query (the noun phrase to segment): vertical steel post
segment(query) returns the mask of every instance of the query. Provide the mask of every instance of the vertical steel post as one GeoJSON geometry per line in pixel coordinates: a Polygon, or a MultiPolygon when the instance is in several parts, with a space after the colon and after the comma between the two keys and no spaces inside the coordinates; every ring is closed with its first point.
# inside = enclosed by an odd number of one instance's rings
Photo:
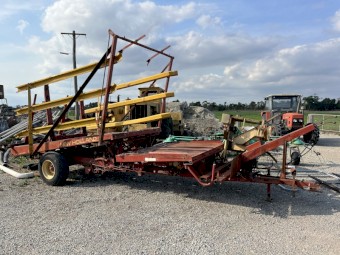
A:
{"type": "Polygon", "coordinates": [[[287,156],[287,144],[288,144],[286,140],[283,145],[283,152],[282,167],[280,175],[280,179],[281,178],[285,179],[286,177],[286,172],[287,156]]]}
{"type": "MultiPolygon", "coordinates": [[[[85,110],[84,101],[80,101],[79,103],[80,111],[80,119],[85,119],[85,110]]],[[[82,128],[82,132],[85,136],[87,133],[86,127],[84,127],[82,128]]]]}
{"type": "MultiPolygon", "coordinates": [[[[267,201],[271,201],[271,184],[269,183],[267,183],[267,187],[266,191],[267,195],[266,199],[267,201]]],[[[270,170],[270,168],[268,168],[267,171],[267,176],[270,176],[271,175],[270,170]]]]}
{"type": "MultiPolygon", "coordinates": [[[[49,102],[50,100],[49,85],[47,84],[45,85],[44,86],[44,96],[45,102],[49,102]]],[[[47,109],[46,108],[47,124],[49,125],[53,124],[52,113],[51,108],[47,109]]]]}
{"type": "MultiPolygon", "coordinates": [[[[170,80],[170,77],[167,77],[166,80],[165,91],[166,93],[168,90],[170,80]]],[[[166,98],[164,98],[162,104],[162,108],[161,113],[164,113],[165,111],[166,102],[166,98]]],[[[172,70],[173,58],[171,58],[169,63],[168,70],[169,71],[171,71],[172,70]]]]}
{"type": "Polygon", "coordinates": [[[33,153],[33,125],[32,127],[33,121],[32,110],[31,93],[31,89],[29,85],[28,88],[28,138],[29,150],[29,154],[32,155],[33,153]]]}
{"type": "MultiPolygon", "coordinates": [[[[166,108],[166,99],[165,97],[162,101],[161,109],[161,113],[164,113],[166,108]]],[[[167,92],[168,90],[170,79],[170,77],[167,77],[166,79],[166,83],[164,91],[167,92]]],[[[173,58],[170,58],[170,61],[168,65],[168,71],[171,71],[172,70],[173,58]]],[[[163,120],[159,120],[158,123],[158,127],[161,127],[162,121],[163,120]]]]}
{"type": "Polygon", "coordinates": [[[112,43],[111,48],[109,61],[107,82],[105,92],[104,99],[104,103],[102,111],[99,129],[99,138],[98,145],[101,145],[102,143],[105,130],[105,126],[107,110],[108,103],[111,87],[112,78],[114,62],[115,54],[116,50],[117,40],[118,37],[110,30],[109,29],[109,33],[112,37],[112,43]]]}

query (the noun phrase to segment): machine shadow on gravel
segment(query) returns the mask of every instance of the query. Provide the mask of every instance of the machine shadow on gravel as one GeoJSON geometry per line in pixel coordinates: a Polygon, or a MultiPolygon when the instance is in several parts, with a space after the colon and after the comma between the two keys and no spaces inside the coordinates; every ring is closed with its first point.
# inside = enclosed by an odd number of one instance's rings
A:
{"type": "Polygon", "coordinates": [[[318,142],[316,147],[320,146],[324,147],[322,146],[329,147],[340,147],[340,136],[337,138],[333,138],[335,137],[330,138],[326,137],[321,137],[318,142]]]}
{"type": "Polygon", "coordinates": [[[103,176],[93,176],[67,183],[67,185],[71,185],[75,188],[78,187],[94,187],[110,185],[122,185],[135,190],[144,190],[150,192],[156,192],[165,193],[169,192],[192,199],[201,200],[208,202],[228,204],[248,207],[253,209],[252,213],[267,215],[273,217],[287,218],[291,216],[322,215],[332,215],[340,211],[340,198],[338,194],[324,187],[321,192],[310,192],[298,189],[295,193],[295,198],[292,192],[286,191],[275,185],[272,185],[272,199],[270,202],[266,200],[266,185],[258,184],[230,182],[231,183],[217,184],[210,187],[202,187],[193,180],[180,177],[151,175],[146,175],[139,177],[132,173],[109,173],[103,176]]]}

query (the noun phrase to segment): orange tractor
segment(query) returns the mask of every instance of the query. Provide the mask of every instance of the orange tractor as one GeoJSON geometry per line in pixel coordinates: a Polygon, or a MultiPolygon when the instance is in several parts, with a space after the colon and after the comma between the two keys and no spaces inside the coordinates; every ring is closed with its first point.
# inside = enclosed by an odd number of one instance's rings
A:
{"type": "MultiPolygon", "coordinates": [[[[270,95],[265,98],[265,110],[261,114],[264,121],[269,125],[273,126],[273,136],[280,136],[284,135],[301,128],[304,126],[304,117],[302,104],[301,99],[301,95],[289,94],[281,94],[279,95],[270,95]]],[[[314,145],[318,142],[319,138],[319,131],[318,127],[314,123],[315,129],[310,132],[303,135],[304,142],[309,144],[314,145]]]]}

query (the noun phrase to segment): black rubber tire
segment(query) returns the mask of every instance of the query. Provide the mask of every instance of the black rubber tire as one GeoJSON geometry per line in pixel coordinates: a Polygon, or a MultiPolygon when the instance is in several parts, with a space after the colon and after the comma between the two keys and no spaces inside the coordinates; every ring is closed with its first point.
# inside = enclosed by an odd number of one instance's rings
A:
{"type": "Polygon", "coordinates": [[[57,152],[47,152],[40,159],[38,167],[41,179],[47,184],[53,186],[61,186],[65,184],[69,174],[69,166],[64,156],[57,152]]]}
{"type": "Polygon", "coordinates": [[[273,132],[274,136],[279,136],[279,137],[283,135],[283,132],[284,128],[282,124],[280,123],[276,125],[275,124],[274,133],[273,132]]]}
{"type": "Polygon", "coordinates": [[[244,177],[249,177],[252,172],[253,169],[257,168],[258,161],[256,157],[255,159],[253,159],[249,161],[245,162],[241,168],[242,168],[241,172],[244,177]]]}
{"type": "MultiPolygon", "coordinates": [[[[304,135],[303,134],[303,138],[304,142],[309,144],[313,145],[313,146],[317,144],[318,141],[320,136],[320,132],[318,126],[314,124],[311,124],[315,126],[315,129],[312,131],[304,135]]],[[[310,123],[306,125],[311,125],[310,123]]]]}
{"type": "Polygon", "coordinates": [[[301,158],[301,154],[297,151],[295,151],[291,153],[291,163],[294,165],[299,165],[300,163],[301,158]]]}

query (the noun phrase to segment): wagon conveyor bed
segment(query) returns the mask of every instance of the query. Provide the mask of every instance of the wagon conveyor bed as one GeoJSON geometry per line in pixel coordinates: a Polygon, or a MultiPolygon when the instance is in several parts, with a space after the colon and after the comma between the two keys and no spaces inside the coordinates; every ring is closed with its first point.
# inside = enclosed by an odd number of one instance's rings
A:
{"type": "Polygon", "coordinates": [[[164,143],[155,145],[155,146],[139,150],[139,151],[131,153],[124,153],[116,155],[116,162],[120,163],[137,162],[153,162],[157,163],[164,162],[187,162],[193,164],[197,163],[202,160],[209,157],[214,155],[222,151],[224,146],[221,141],[213,140],[199,140],[197,141],[184,142],[170,143],[164,143]]]}

